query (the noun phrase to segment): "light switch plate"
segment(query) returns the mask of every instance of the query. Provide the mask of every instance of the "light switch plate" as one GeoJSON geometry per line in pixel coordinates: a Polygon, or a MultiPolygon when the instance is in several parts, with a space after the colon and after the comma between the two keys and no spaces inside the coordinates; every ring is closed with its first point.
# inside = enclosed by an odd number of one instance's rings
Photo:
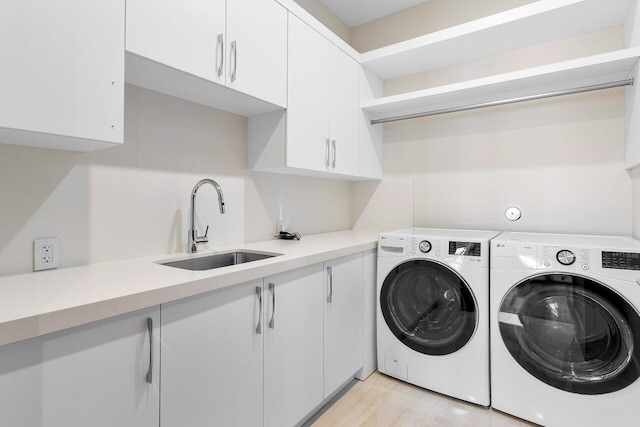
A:
{"type": "Polygon", "coordinates": [[[59,264],[59,253],[60,246],[58,238],[48,238],[44,239],[36,239],[34,242],[34,271],[38,271],[58,268],[59,264]]]}

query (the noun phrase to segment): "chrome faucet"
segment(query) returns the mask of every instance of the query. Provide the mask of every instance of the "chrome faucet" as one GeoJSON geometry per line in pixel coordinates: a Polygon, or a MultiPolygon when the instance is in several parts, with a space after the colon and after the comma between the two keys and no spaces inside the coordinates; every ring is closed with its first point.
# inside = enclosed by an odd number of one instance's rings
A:
{"type": "Polygon", "coordinates": [[[219,206],[221,214],[225,214],[225,204],[222,190],[218,183],[210,179],[201,179],[194,187],[191,194],[191,198],[190,227],[188,231],[188,251],[191,253],[197,253],[197,244],[203,244],[209,241],[207,236],[208,234],[209,226],[207,226],[204,236],[199,236],[195,226],[195,204],[197,191],[203,184],[211,184],[215,189],[218,195],[219,206]]]}

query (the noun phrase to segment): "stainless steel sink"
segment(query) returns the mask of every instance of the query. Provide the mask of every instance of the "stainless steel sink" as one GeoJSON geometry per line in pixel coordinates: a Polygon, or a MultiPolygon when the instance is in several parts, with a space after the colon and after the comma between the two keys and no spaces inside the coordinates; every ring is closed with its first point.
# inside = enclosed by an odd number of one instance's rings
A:
{"type": "Polygon", "coordinates": [[[250,262],[269,258],[281,255],[282,254],[255,253],[245,252],[232,252],[228,253],[225,253],[182,260],[160,263],[162,265],[189,270],[196,271],[208,270],[250,262]]]}

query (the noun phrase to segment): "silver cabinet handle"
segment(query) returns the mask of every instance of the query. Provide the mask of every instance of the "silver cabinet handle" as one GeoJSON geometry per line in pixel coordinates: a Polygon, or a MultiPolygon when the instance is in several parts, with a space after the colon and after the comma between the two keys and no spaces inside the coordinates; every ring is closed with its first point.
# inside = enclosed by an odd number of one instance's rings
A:
{"type": "Polygon", "coordinates": [[[217,75],[217,77],[221,77],[223,73],[224,57],[225,57],[224,52],[224,34],[220,33],[217,38],[216,53],[217,75]]]}
{"type": "Polygon", "coordinates": [[[147,319],[147,325],[149,340],[149,363],[148,370],[146,374],[146,382],[152,385],[153,369],[153,320],[150,316],[147,319]]]}
{"type": "Polygon", "coordinates": [[[329,279],[329,291],[328,295],[327,300],[328,303],[332,303],[333,297],[333,280],[332,267],[327,267],[327,271],[329,279]]]}
{"type": "Polygon", "coordinates": [[[330,140],[328,137],[326,140],[326,168],[329,168],[330,166],[330,140]]]}
{"type": "Polygon", "coordinates": [[[336,165],[336,159],[337,155],[336,148],[336,140],[332,140],[333,154],[332,169],[335,169],[336,165]]]}
{"type": "Polygon", "coordinates": [[[235,40],[231,42],[231,55],[233,59],[233,70],[231,76],[231,80],[233,83],[236,79],[237,69],[237,47],[236,42],[235,40]]]}
{"type": "Polygon", "coordinates": [[[269,328],[274,329],[275,329],[274,324],[276,305],[275,284],[273,283],[269,283],[269,288],[272,298],[272,313],[271,318],[269,322],[269,328]]]}
{"type": "Polygon", "coordinates": [[[256,286],[256,294],[258,299],[259,309],[259,313],[258,322],[256,328],[256,334],[261,334],[262,332],[262,317],[263,313],[262,294],[262,289],[260,286],[256,286]]]}

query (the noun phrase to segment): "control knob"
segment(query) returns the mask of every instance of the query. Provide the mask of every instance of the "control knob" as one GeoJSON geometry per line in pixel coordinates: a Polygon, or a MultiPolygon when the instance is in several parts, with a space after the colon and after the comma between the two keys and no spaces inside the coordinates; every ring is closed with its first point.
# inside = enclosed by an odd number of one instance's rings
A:
{"type": "Polygon", "coordinates": [[[556,258],[560,264],[567,266],[571,265],[575,262],[576,258],[574,253],[569,250],[562,250],[557,253],[556,258]]]}
{"type": "Polygon", "coordinates": [[[431,243],[429,241],[425,240],[424,240],[420,242],[419,247],[420,251],[423,253],[427,253],[431,251],[432,247],[431,243]]]}

